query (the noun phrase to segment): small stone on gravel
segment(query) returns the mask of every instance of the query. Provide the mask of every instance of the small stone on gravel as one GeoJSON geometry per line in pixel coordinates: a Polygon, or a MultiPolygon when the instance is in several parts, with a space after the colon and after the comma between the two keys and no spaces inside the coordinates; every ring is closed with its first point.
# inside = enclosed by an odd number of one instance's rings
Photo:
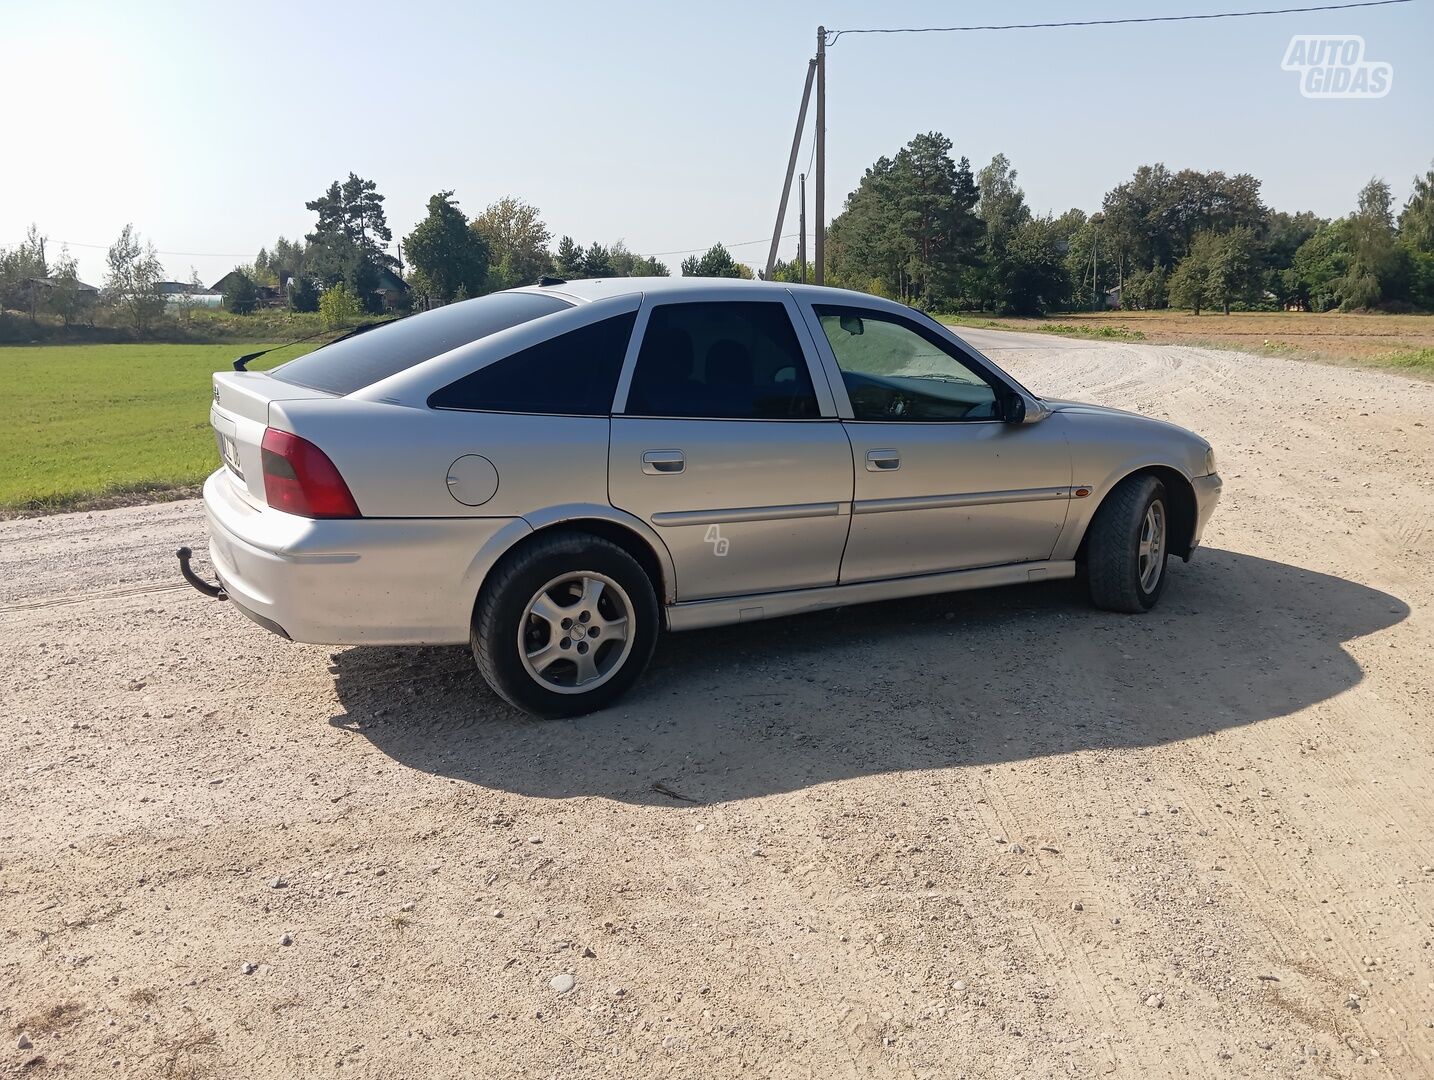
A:
{"type": "Polygon", "coordinates": [[[280,946],[289,946],[293,944],[293,939],[291,935],[286,933],[280,937],[279,942],[280,946]]]}
{"type": "Polygon", "coordinates": [[[257,966],[254,963],[246,961],[241,966],[241,973],[245,975],[253,974],[257,970],[257,966]]]}
{"type": "Polygon", "coordinates": [[[1081,901],[1073,901],[1071,905],[1071,910],[1078,912],[1083,911],[1083,905],[1081,901]]]}
{"type": "Polygon", "coordinates": [[[288,883],[283,877],[276,877],[270,881],[270,887],[274,889],[280,889],[286,887],[288,883]]]}
{"type": "Polygon", "coordinates": [[[556,976],[550,980],[550,986],[552,990],[560,994],[564,994],[571,991],[575,985],[575,978],[570,974],[564,973],[556,976]]]}
{"type": "Polygon", "coordinates": [[[1157,993],[1151,993],[1145,1000],[1144,1004],[1150,1008],[1163,1008],[1164,1000],[1163,994],[1157,993]]]}
{"type": "Polygon", "coordinates": [[[18,1038],[16,1045],[17,1049],[24,1050],[30,1049],[34,1046],[28,1033],[21,1033],[18,1038]]]}

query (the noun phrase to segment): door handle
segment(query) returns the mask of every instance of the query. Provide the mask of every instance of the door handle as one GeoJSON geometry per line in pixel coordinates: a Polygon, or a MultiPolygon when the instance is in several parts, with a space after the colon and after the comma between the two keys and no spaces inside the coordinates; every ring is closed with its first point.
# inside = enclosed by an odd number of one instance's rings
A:
{"type": "Polygon", "coordinates": [[[662,474],[671,474],[683,472],[685,467],[685,453],[680,450],[650,450],[643,453],[642,458],[642,465],[644,473],[657,475],[662,474]]]}
{"type": "Polygon", "coordinates": [[[898,469],[900,465],[900,456],[899,451],[892,449],[873,449],[866,452],[866,470],[871,471],[889,471],[898,469]]]}

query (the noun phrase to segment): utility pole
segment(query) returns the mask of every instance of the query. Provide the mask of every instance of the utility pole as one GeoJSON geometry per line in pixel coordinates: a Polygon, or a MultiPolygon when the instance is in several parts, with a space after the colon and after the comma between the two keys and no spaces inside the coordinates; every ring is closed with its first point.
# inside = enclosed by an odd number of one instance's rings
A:
{"type": "Polygon", "coordinates": [[[1090,306],[1095,308],[1100,294],[1100,225],[1098,225],[1090,242],[1090,306]]]}
{"type": "Polygon", "coordinates": [[[800,202],[799,219],[799,233],[798,256],[800,282],[804,284],[807,282],[806,241],[806,210],[805,187],[806,173],[801,173],[799,180],[799,198],[800,202]]]}
{"type": "Polygon", "coordinates": [[[810,97],[816,61],[812,59],[809,63],[796,127],[789,155],[789,161],[785,176],[764,276],[770,281],[779,246],[786,208],[789,199],[791,183],[802,138],[808,104],[810,97]]]}
{"type": "Polygon", "coordinates": [[[1102,214],[1096,212],[1090,219],[1093,226],[1092,263],[1092,300],[1093,308],[1099,307],[1098,251],[1099,231],[1104,219],[1102,214]]]}
{"type": "Polygon", "coordinates": [[[818,285],[824,284],[825,222],[825,178],[826,170],[825,147],[825,86],[826,32],[824,26],[819,26],[817,33],[817,49],[815,61],[816,76],[815,159],[816,176],[815,197],[814,281],[818,285]]]}

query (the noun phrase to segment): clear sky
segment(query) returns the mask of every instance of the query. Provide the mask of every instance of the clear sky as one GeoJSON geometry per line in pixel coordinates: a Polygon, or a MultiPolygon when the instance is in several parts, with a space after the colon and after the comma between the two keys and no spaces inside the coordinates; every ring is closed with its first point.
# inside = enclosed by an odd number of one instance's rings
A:
{"type": "MultiPolygon", "coordinates": [[[[1300,6],[1314,0],[1098,0],[885,4],[769,2],[437,3],[83,3],[0,0],[0,246],[16,243],[33,220],[53,242],[70,241],[85,280],[102,284],[103,249],[128,221],[157,246],[171,276],[212,281],[281,234],[296,238],[313,226],[303,203],[352,170],[377,182],[397,237],[410,230],[433,192],[450,187],[469,214],[510,192],[538,205],[553,232],[657,254],[769,237],[815,28],[1016,22],[1300,6]]],[[[971,34],[846,36],[828,52],[828,213],[833,216],[868,164],[925,130],[942,130],[977,168],[998,151],[1009,155],[1034,210],[1095,209],[1104,193],[1143,163],[1254,173],[1273,208],[1344,214],[1371,175],[1389,180],[1401,205],[1414,177],[1434,159],[1434,2],[1421,0],[1399,7],[1197,23],[971,34]],[[1393,91],[1382,100],[1307,101],[1281,62],[1292,34],[1362,33],[1369,58],[1394,64],[1393,91]]],[[[738,258],[760,264],[764,243],[733,247],[738,258]]]]}

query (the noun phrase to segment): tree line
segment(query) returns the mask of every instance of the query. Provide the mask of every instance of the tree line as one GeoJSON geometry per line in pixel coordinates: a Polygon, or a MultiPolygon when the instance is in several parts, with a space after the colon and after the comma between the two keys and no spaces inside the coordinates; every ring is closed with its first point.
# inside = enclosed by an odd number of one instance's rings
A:
{"type": "MultiPolygon", "coordinates": [[[[928,132],[870,166],[827,229],[826,282],[882,295],[930,309],[1032,314],[1115,303],[1126,308],[1357,310],[1434,310],[1434,168],[1414,179],[1411,195],[1397,213],[1391,187],[1378,177],[1365,184],[1349,214],[1332,219],[1269,208],[1253,175],[1146,165],[1104,195],[1099,211],[1039,215],[1030,210],[1013,164],[1001,153],[977,171],[940,132],[928,132]]],[[[625,246],[554,237],[537,207],[506,195],[469,218],[449,188],[430,197],[424,218],[396,245],[376,183],[351,172],[304,205],[316,216],[313,230],[295,241],[282,236],[223,279],[223,307],[242,315],[265,303],[320,314],[328,325],[343,325],[363,313],[441,304],[555,277],[667,276],[668,265],[625,246]]],[[[104,285],[98,294],[79,280],[75,260],[65,248],[51,261],[47,240],[33,225],[20,245],[0,251],[0,322],[9,311],[49,315],[68,326],[101,308],[141,336],[177,307],[182,316],[203,288],[195,273],[178,289],[168,282],[154,247],[127,225],[107,252],[104,285]]],[[[681,261],[683,276],[752,277],[721,243],[681,261]]],[[[772,277],[789,282],[805,278],[805,268],[779,261],[772,277]]]]}
{"type": "MultiPolygon", "coordinates": [[[[319,312],[325,325],[343,326],[364,315],[442,304],[534,282],[549,275],[567,279],[630,276],[668,276],[669,268],[660,260],[631,251],[624,242],[580,244],[566,234],[555,244],[538,208],[510,195],[494,201],[470,219],[461,210],[452,190],[442,190],[429,199],[425,217],[395,246],[382,195],[373,181],[350,173],[304,205],[317,217],[312,231],[293,241],[283,236],[222,278],[222,306],[231,313],[248,314],[267,304],[299,312],[319,312]]],[[[47,258],[47,239],[32,225],[23,242],[10,250],[0,249],[0,322],[8,309],[28,314],[33,324],[42,313],[60,319],[65,327],[101,314],[143,337],[174,311],[186,319],[206,289],[193,271],[186,282],[164,282],[164,268],[153,246],[128,225],[107,252],[104,287],[96,293],[79,281],[76,262],[65,249],[53,262],[47,258]]],[[[719,244],[682,262],[682,273],[709,276],[752,277],[751,271],[719,244]]]]}
{"type": "MultiPolygon", "coordinates": [[[[656,258],[631,251],[624,242],[582,244],[565,234],[553,246],[553,236],[538,208],[511,194],[498,199],[469,219],[451,189],[440,190],[428,200],[425,217],[397,245],[402,261],[388,250],[392,237],[375,184],[350,173],[348,180],[334,183],[322,197],[305,204],[319,215],[316,229],[297,242],[281,237],[270,247],[261,250],[252,264],[235,268],[234,286],[239,295],[225,297],[226,309],[248,311],[258,302],[258,289],[285,286],[289,305],[299,311],[317,310],[326,305],[379,311],[382,305],[376,287],[386,273],[406,272],[401,306],[444,304],[539,281],[547,275],[564,279],[669,275],[669,267],[656,258]]],[[[749,277],[753,274],[720,244],[681,262],[684,275],[749,277]]]]}
{"type": "MultiPolygon", "coordinates": [[[[1031,314],[1116,302],[1129,308],[1245,308],[1434,310],[1434,168],[1414,179],[1412,193],[1397,216],[1390,186],[1380,178],[1368,181],[1349,215],[1333,219],[1270,209],[1262,200],[1259,180],[1248,174],[1169,169],[1163,164],[1140,166],[1132,178],[1106,192],[1099,211],[1038,215],[1029,209],[1012,163],[1002,154],[974,174],[967,157],[953,158],[951,140],[931,131],[869,167],[828,230],[826,282],[873,292],[934,309],[1031,314]]],[[[800,271],[783,262],[774,275],[792,281],[800,271]]]]}

